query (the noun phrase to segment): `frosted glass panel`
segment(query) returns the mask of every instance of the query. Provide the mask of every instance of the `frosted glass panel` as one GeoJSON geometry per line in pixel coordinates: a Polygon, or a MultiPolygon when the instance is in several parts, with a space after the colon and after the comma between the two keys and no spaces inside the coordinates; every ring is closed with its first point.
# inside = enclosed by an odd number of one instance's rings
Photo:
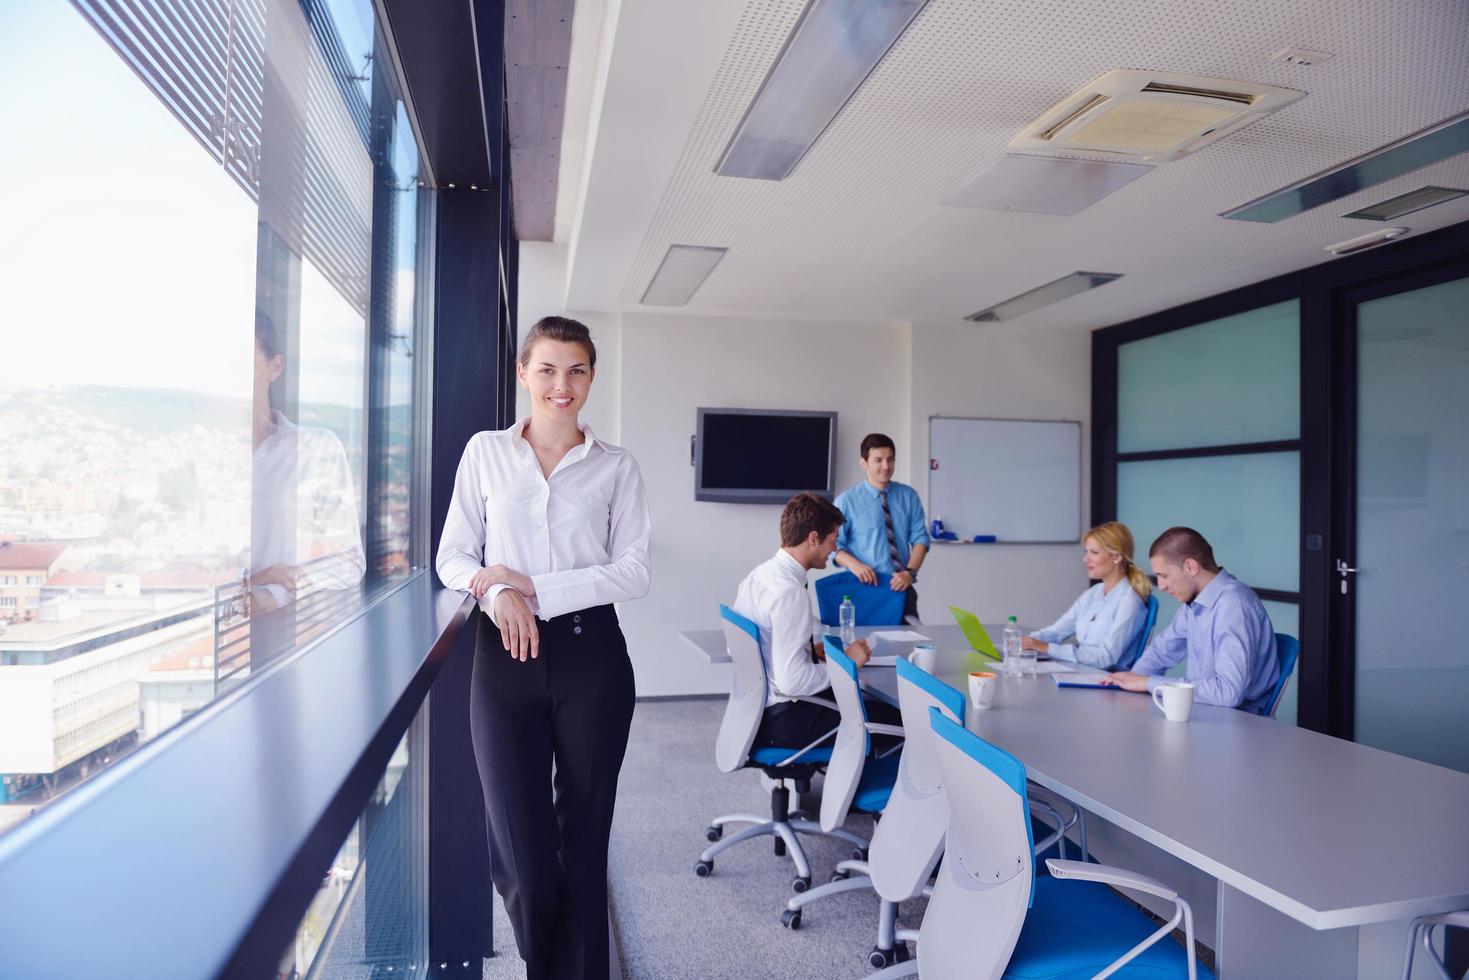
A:
{"type": "Polygon", "coordinates": [[[1299,321],[1297,301],[1293,300],[1122,345],[1118,352],[1118,451],[1123,453],[1292,439],[1299,437],[1299,321]]]}
{"type": "Polygon", "coordinates": [[[1361,304],[1358,308],[1358,510],[1356,566],[1362,570],[1348,582],[1356,597],[1356,739],[1362,743],[1469,772],[1469,646],[1464,639],[1462,610],[1469,586],[1469,346],[1469,278],[1361,304]]]}
{"type": "Polygon", "coordinates": [[[1174,524],[1194,527],[1210,541],[1218,562],[1252,587],[1292,591],[1299,589],[1299,453],[1293,452],[1269,453],[1120,463],[1117,468],[1118,518],[1131,528],[1137,545],[1136,561],[1146,569],[1148,549],[1156,536],[1174,524]]]}

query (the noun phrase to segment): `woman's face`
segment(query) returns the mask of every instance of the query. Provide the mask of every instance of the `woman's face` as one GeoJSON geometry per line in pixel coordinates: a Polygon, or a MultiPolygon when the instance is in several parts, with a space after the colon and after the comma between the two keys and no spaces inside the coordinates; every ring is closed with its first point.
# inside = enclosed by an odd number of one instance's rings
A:
{"type": "Polygon", "coordinates": [[[582,344],[541,338],[530,350],[525,363],[516,366],[520,383],[529,391],[533,415],[560,421],[575,420],[587,397],[595,371],[587,361],[588,353],[582,344]]]}
{"type": "Polygon", "coordinates": [[[1101,547],[1094,538],[1088,537],[1085,542],[1083,562],[1089,579],[1100,580],[1104,579],[1121,565],[1121,557],[1110,554],[1101,547]]]}

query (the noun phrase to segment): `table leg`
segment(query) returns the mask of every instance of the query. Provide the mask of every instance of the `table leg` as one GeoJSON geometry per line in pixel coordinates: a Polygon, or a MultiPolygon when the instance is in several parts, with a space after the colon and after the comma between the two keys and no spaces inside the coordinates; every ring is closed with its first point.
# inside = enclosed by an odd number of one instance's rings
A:
{"type": "MultiPolygon", "coordinates": [[[[1349,978],[1359,976],[1358,951],[1359,929],[1351,928],[1317,931],[1281,913],[1237,889],[1219,881],[1216,908],[1217,972],[1221,980],[1246,980],[1250,978],[1349,978]]],[[[1379,971],[1361,976],[1384,976],[1379,971]]]]}

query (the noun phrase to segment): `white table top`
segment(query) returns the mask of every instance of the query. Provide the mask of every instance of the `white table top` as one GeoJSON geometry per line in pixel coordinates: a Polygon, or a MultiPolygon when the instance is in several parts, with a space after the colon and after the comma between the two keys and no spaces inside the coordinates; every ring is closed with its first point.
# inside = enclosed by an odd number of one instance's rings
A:
{"type": "MultiPolygon", "coordinates": [[[[977,714],[977,733],[1021,759],[1032,779],[1141,838],[1310,927],[1328,930],[1469,907],[1469,775],[1230,709],[1195,704],[1190,723],[1168,722],[1146,696],[1121,691],[1059,688],[1046,675],[1001,679],[994,709],[977,714]]],[[[939,645],[937,676],[967,694],[967,671],[993,668],[994,662],[970,651],[957,626],[916,626],[939,645]]],[[[892,668],[870,667],[862,671],[863,687],[896,704],[896,674],[892,668]]],[[[726,659],[721,630],[683,635],[712,658],[726,659]]]]}

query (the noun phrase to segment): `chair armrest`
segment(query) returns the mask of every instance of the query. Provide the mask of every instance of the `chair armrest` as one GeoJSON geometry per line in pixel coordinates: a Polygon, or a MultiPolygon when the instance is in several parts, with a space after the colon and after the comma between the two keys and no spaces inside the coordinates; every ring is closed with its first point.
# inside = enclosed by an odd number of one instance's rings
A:
{"type": "Polygon", "coordinates": [[[869,722],[865,723],[866,731],[874,734],[889,735],[900,737],[905,737],[905,730],[900,726],[869,722]]]}
{"type": "Polygon", "coordinates": [[[1048,859],[1046,863],[1053,878],[1061,879],[1069,878],[1092,881],[1151,894],[1170,901],[1177,901],[1179,893],[1157,880],[1139,873],[1117,867],[1065,860],[1048,859]]]}
{"type": "Polygon", "coordinates": [[[835,711],[839,711],[837,704],[831,700],[819,698],[812,696],[797,696],[794,700],[810,703],[826,707],[835,711]]]}

